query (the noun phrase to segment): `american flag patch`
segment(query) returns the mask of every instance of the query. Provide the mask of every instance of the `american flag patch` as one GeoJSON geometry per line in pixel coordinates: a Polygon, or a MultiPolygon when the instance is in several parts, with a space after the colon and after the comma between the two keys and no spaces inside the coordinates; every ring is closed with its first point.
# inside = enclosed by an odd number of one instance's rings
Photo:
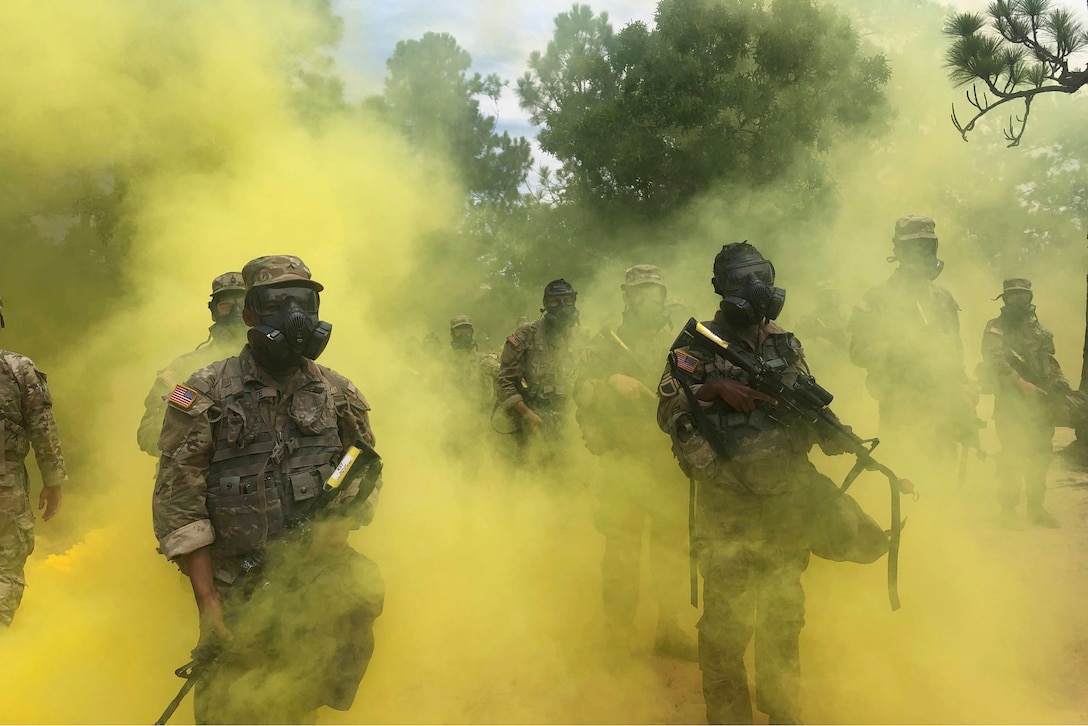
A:
{"type": "Polygon", "coordinates": [[[689,355],[682,351],[678,350],[674,352],[675,356],[676,362],[678,368],[690,374],[694,372],[699,362],[695,357],[689,355]]]}
{"type": "Polygon", "coordinates": [[[197,399],[199,394],[194,390],[178,383],[167,398],[167,403],[172,404],[184,410],[188,410],[193,406],[197,399]]]}

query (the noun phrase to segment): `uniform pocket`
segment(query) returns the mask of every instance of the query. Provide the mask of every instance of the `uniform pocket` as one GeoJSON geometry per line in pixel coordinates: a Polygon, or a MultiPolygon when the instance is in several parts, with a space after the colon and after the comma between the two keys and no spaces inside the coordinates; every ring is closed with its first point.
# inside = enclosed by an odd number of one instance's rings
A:
{"type": "Polygon", "coordinates": [[[289,411],[289,415],[303,434],[308,435],[320,434],[336,425],[335,410],[334,404],[326,390],[300,390],[293,395],[289,411]]]}
{"type": "Polygon", "coordinates": [[[276,488],[265,488],[263,508],[261,501],[262,496],[257,487],[265,484],[256,477],[223,477],[217,491],[209,492],[207,502],[209,517],[216,533],[215,548],[225,555],[246,554],[258,549],[263,545],[266,536],[274,534],[282,528],[284,517],[282,503],[276,488]]]}

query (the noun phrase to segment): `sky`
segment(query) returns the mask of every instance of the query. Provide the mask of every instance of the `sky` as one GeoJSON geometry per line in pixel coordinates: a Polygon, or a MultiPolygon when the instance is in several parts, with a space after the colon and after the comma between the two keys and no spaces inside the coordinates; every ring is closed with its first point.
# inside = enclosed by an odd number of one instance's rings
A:
{"type": "MultiPolygon", "coordinates": [[[[571,8],[574,0],[537,0],[532,2],[497,3],[486,0],[451,3],[440,0],[333,0],[333,8],[344,20],[344,37],[337,55],[349,94],[352,98],[379,92],[385,71],[384,64],[399,40],[420,38],[425,32],[447,32],[454,36],[462,47],[472,55],[474,69],[484,75],[495,73],[511,83],[495,106],[481,109],[497,117],[499,128],[517,136],[535,137],[535,131],[518,105],[513,88],[518,78],[526,72],[528,55],[534,50],[543,50],[551,36],[554,16],[571,8]]],[[[597,12],[607,12],[617,31],[630,22],[641,21],[651,25],[657,0],[591,0],[587,3],[597,12]]],[[[983,11],[990,0],[950,0],[949,7],[969,11],[983,11]]],[[[1056,4],[1066,6],[1085,17],[1085,0],[1055,0],[1056,4]]]]}

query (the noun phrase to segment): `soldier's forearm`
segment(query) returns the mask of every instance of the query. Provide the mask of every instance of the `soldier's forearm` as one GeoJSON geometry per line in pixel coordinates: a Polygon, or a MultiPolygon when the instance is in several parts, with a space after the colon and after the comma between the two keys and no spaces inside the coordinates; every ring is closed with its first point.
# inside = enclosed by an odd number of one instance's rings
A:
{"type": "Polygon", "coordinates": [[[214,585],[210,552],[209,547],[203,547],[189,553],[179,556],[178,561],[182,571],[188,575],[199,611],[202,613],[206,611],[210,605],[218,604],[218,594],[214,585]]]}

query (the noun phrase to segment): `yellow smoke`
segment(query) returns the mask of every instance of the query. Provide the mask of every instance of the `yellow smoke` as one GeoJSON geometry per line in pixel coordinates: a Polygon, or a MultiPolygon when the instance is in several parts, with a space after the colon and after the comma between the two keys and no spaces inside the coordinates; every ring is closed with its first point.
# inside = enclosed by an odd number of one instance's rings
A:
{"type": "MultiPolygon", "coordinates": [[[[325,286],[321,316],[335,324],[334,340],[321,362],[351,377],[369,399],[387,480],[376,522],[351,540],[381,566],[387,583],[386,610],[376,625],[376,654],[351,712],[320,712],[321,722],[688,722],[703,718],[697,667],[648,659],[654,614],[645,604],[640,611],[638,657],[617,670],[604,667],[598,577],[602,540],[593,530],[590,490],[603,476],[598,460],[578,449],[570,465],[548,476],[516,476],[485,450],[496,437],[478,420],[450,433],[451,393],[412,340],[425,332],[403,326],[415,307],[437,309],[443,282],[413,277],[423,238],[456,225],[460,192],[432,168],[422,169],[396,136],[353,114],[330,119],[315,133],[292,116],[286,67],[319,35],[319,18],[289,0],[0,4],[0,64],[13,71],[0,75],[0,157],[43,188],[71,173],[116,171],[132,181],[123,212],[136,237],[123,269],[128,303],[86,330],[63,330],[72,343],[41,365],[48,370],[71,464],[62,520],[39,525],[39,550],[27,564],[29,588],[11,631],[2,635],[0,721],[15,723],[144,723],[156,716],[182,683],[171,675],[196,640],[196,617],[188,585],[154,549],[149,507],[153,462],[135,447],[135,427],[154,372],[204,339],[209,280],[263,253],[298,253],[325,286]],[[442,444],[459,438],[486,451],[468,469],[442,444]]],[[[809,593],[808,624],[802,637],[805,717],[812,722],[1074,721],[1086,713],[1071,685],[1041,683],[1044,672],[1073,673],[1060,624],[1072,621],[1083,593],[1070,583],[1069,531],[1008,533],[992,528],[993,462],[971,462],[965,495],[940,497],[926,491],[936,474],[917,456],[900,473],[917,481],[925,496],[905,506],[900,613],[886,610],[882,568],[814,562],[804,580],[809,593]]],[[[858,139],[831,160],[841,212],[834,223],[775,251],[780,282],[790,290],[785,325],[813,304],[812,284],[828,278],[837,284],[846,307],[888,274],[892,223],[907,213],[936,217],[946,271],[940,279],[959,299],[968,373],[974,370],[983,322],[996,314],[1001,275],[1025,274],[1036,279],[1040,316],[1056,335],[1060,361],[1074,384],[1079,367],[1084,260],[1038,260],[1028,269],[993,272],[974,261],[960,244],[971,222],[950,217],[946,186],[1005,199],[967,160],[986,139],[964,146],[945,119],[951,98],[935,57],[894,56],[893,103],[901,112],[888,136],[871,143],[858,139]],[[823,248],[820,268],[805,263],[808,244],[823,248]]],[[[706,232],[659,260],[643,255],[610,261],[594,280],[575,280],[588,331],[619,315],[622,270],[633,263],[661,263],[671,286],[698,318],[709,317],[717,303],[708,282],[712,257],[722,243],[746,237],[746,213],[720,199],[699,208],[706,232]]],[[[33,259],[6,261],[12,270],[38,279],[37,298],[7,299],[11,339],[36,343],[19,319],[65,312],[51,304],[52,287],[80,286],[79,271],[66,267],[58,280],[33,259]]],[[[836,410],[866,436],[876,431],[876,410],[856,369],[813,362],[817,377],[854,384],[836,392],[836,410]]],[[[867,475],[854,488],[865,507],[886,525],[886,485],[867,475]]],[[[848,462],[817,457],[822,470],[841,476],[848,462]]],[[[1056,508],[1071,501],[1066,489],[1049,492],[1056,508]]],[[[983,448],[996,452],[992,429],[983,434],[983,448]]],[[[523,309],[535,309],[538,291],[529,291],[523,309]]],[[[174,720],[192,719],[190,700],[174,720]]],[[[749,209],[776,203],[770,194],[749,209]]],[[[698,613],[681,615],[689,630],[698,613]]]]}

